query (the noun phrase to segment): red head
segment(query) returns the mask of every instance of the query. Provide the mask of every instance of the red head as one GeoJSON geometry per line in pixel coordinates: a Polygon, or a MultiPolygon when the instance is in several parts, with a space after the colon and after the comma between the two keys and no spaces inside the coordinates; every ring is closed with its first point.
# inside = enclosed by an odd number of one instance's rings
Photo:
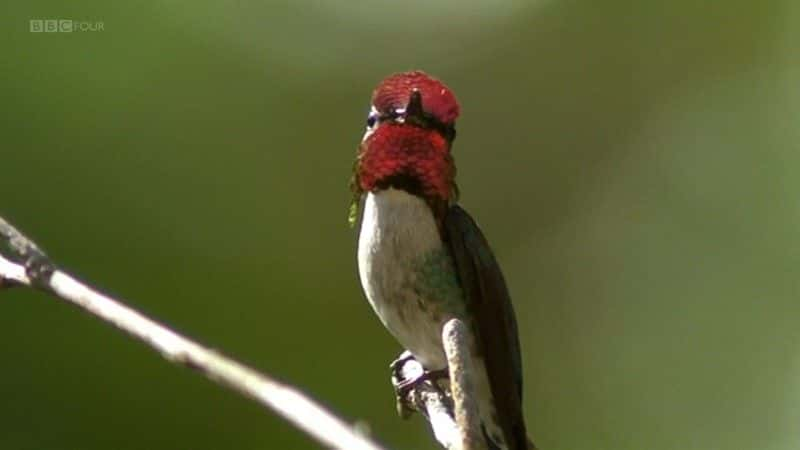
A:
{"type": "Polygon", "coordinates": [[[455,195],[455,167],[449,150],[455,135],[454,123],[459,114],[459,106],[452,92],[441,82],[420,71],[412,71],[389,76],[378,85],[372,95],[372,107],[367,122],[367,130],[360,147],[354,175],[353,190],[358,197],[361,193],[395,187],[423,197],[431,203],[449,202],[455,195]]]}
{"type": "Polygon", "coordinates": [[[386,113],[394,110],[406,108],[414,90],[420,91],[423,110],[443,123],[452,125],[459,114],[460,109],[457,101],[451,90],[442,83],[421,71],[411,71],[392,75],[383,80],[373,92],[372,104],[377,111],[386,113]]]}

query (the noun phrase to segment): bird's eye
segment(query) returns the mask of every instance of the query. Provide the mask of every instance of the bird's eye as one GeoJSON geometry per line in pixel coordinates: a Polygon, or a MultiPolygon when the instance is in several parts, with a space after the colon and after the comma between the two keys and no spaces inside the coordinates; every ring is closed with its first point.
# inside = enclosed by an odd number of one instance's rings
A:
{"type": "Polygon", "coordinates": [[[373,128],[377,122],[378,120],[378,116],[374,114],[370,114],[367,119],[367,127],[369,128],[373,128]]]}

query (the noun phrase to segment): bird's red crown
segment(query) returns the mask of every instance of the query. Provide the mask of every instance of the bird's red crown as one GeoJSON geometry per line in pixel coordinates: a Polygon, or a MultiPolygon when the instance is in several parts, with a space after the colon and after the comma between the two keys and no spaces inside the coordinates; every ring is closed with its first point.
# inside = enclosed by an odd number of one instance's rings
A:
{"type": "Polygon", "coordinates": [[[450,125],[454,123],[460,112],[460,107],[452,91],[441,82],[421,71],[411,71],[392,75],[384,79],[373,92],[372,103],[379,112],[388,112],[395,109],[407,107],[411,94],[415,88],[420,92],[424,110],[444,124],[450,125]]]}

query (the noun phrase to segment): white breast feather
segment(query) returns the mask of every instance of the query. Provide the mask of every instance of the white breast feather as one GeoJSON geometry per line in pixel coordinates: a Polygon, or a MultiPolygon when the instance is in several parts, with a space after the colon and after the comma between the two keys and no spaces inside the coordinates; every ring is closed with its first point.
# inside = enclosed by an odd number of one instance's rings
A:
{"type": "MultiPolygon", "coordinates": [[[[418,293],[412,288],[415,282],[413,270],[402,270],[401,265],[416,260],[431,252],[441,249],[442,243],[438,228],[431,210],[423,200],[404,191],[391,188],[375,193],[368,193],[365,202],[358,248],[358,262],[360,279],[367,298],[384,325],[407,350],[428,370],[437,370],[447,367],[441,340],[442,325],[452,317],[444,315],[439,323],[434,323],[424,315],[418,304],[418,293]]],[[[492,419],[494,408],[491,396],[488,377],[482,361],[477,359],[474,366],[478,369],[474,381],[483,422],[489,435],[494,437],[501,450],[507,448],[502,441],[502,431],[492,419]]]]}

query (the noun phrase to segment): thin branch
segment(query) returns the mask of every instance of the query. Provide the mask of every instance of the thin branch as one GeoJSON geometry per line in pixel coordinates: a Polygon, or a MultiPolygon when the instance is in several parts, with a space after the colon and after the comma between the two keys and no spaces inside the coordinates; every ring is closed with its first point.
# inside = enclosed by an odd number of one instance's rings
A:
{"type": "MultiPolygon", "coordinates": [[[[475,401],[473,376],[474,366],[469,348],[470,336],[467,328],[463,322],[457,319],[452,319],[443,326],[442,337],[443,343],[448,362],[449,383],[442,387],[434,380],[427,379],[414,385],[403,398],[398,398],[398,406],[401,416],[406,416],[411,411],[418,411],[428,420],[438,442],[447,450],[485,450],[487,446],[482,430],[478,406],[475,401]]],[[[405,358],[401,357],[400,364],[392,381],[396,388],[404,382],[418,379],[425,373],[422,365],[412,357],[405,358]]]]}
{"type": "Polygon", "coordinates": [[[115,300],[89,287],[57,268],[37,246],[0,217],[0,287],[20,285],[37,288],[79,307],[89,313],[111,324],[154,349],[171,362],[199,371],[212,380],[251,398],[272,410],[324,445],[335,449],[382,450],[379,446],[355,431],[352,427],[294,388],[276,381],[234,360],[205,347],[175,332],[115,300]]]}
{"type": "Polygon", "coordinates": [[[475,387],[471,377],[474,372],[474,367],[469,346],[469,336],[466,325],[458,319],[452,319],[443,326],[442,336],[445,352],[447,356],[452,395],[453,399],[455,420],[461,432],[462,450],[486,450],[486,442],[483,436],[479,411],[474,391],[475,387]]]}

